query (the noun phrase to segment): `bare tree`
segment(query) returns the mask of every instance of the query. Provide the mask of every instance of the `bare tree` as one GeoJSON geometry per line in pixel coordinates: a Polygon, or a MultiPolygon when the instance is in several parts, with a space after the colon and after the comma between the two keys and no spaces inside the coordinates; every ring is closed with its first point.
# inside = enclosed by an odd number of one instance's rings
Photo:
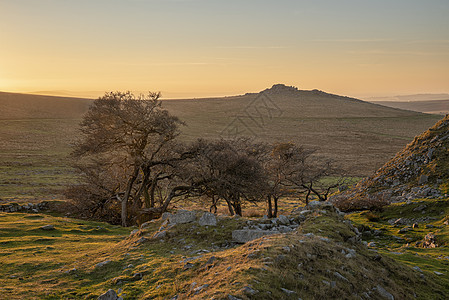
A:
{"type": "Polygon", "coordinates": [[[179,169],[181,172],[180,176],[188,187],[197,195],[207,195],[212,201],[211,209],[216,205],[220,198],[227,203],[229,211],[231,215],[237,214],[242,216],[242,204],[247,201],[259,201],[263,196],[263,191],[265,180],[264,170],[257,159],[254,152],[252,152],[249,141],[245,140],[223,140],[207,141],[199,138],[192,146],[191,152],[195,154],[190,161],[186,161],[184,167],[179,169]]]}
{"type": "MultiPolygon", "coordinates": [[[[182,122],[162,108],[159,99],[161,93],[150,93],[146,96],[142,95],[136,96],[130,92],[110,92],[95,101],[90,107],[81,124],[82,139],[74,146],[73,156],[80,161],[85,161],[87,168],[90,161],[101,160],[106,161],[116,168],[120,168],[125,177],[117,180],[114,187],[110,191],[110,198],[118,199],[121,204],[121,222],[123,226],[128,226],[128,206],[134,201],[134,206],[138,207],[142,196],[149,202],[149,196],[148,192],[155,179],[152,172],[155,167],[168,164],[166,155],[166,151],[179,133],[178,129],[182,122]]],[[[85,167],[81,173],[87,175],[85,167]]]]}

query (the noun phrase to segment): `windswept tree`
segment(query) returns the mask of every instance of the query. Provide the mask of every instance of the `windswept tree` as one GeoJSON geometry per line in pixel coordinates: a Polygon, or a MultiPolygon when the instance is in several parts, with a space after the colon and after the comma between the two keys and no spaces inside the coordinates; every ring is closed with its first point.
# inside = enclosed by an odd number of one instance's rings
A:
{"type": "MultiPolygon", "coordinates": [[[[102,193],[99,197],[107,199],[118,199],[121,207],[121,225],[128,226],[128,207],[133,204],[137,208],[145,202],[150,203],[151,187],[161,174],[155,175],[153,171],[156,167],[169,164],[171,157],[167,154],[171,148],[174,140],[179,133],[180,120],[161,107],[160,93],[136,96],[130,92],[110,92],[96,100],[90,107],[81,124],[82,137],[74,147],[73,156],[77,160],[78,168],[87,185],[94,185],[99,186],[102,193]],[[91,168],[102,168],[96,171],[91,168]],[[93,183],[94,179],[100,182],[93,183]]],[[[79,195],[85,197],[89,195],[79,195]]]]}
{"type": "Polygon", "coordinates": [[[185,164],[183,168],[179,168],[179,176],[184,183],[184,190],[190,189],[197,195],[203,195],[207,196],[211,199],[212,207],[217,205],[218,200],[225,201],[231,215],[242,215],[242,208],[245,202],[255,202],[263,199],[265,184],[265,173],[257,157],[257,145],[245,139],[225,140],[216,140],[210,141],[199,139],[191,145],[191,153],[194,153],[191,159],[184,162],[185,164]]]}

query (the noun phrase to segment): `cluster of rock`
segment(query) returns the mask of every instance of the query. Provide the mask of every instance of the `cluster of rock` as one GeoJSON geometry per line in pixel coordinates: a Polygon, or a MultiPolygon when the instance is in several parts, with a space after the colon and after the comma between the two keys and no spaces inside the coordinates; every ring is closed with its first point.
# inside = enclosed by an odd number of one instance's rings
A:
{"type": "MultiPolygon", "coordinates": [[[[196,223],[201,226],[216,226],[218,222],[217,217],[213,214],[209,212],[200,212],[184,210],[179,210],[174,214],[166,212],[162,214],[162,218],[163,222],[157,231],[153,234],[152,234],[151,238],[156,239],[160,239],[164,238],[168,235],[168,231],[172,228],[178,224],[196,223]]],[[[140,230],[143,230],[151,225],[155,220],[143,223],[140,227],[140,230]]],[[[147,241],[147,234],[138,241],[139,243],[147,241]]],[[[131,232],[131,236],[140,232],[137,229],[131,232]]]]}
{"type": "Polygon", "coordinates": [[[245,243],[263,236],[282,233],[287,233],[292,231],[298,228],[300,224],[300,221],[298,217],[288,217],[281,214],[279,217],[271,219],[265,217],[261,219],[257,220],[251,220],[247,221],[247,225],[242,229],[232,231],[232,239],[237,243],[245,243]]]}
{"type": "Polygon", "coordinates": [[[15,203],[11,203],[0,205],[0,212],[30,212],[37,213],[41,211],[48,210],[49,206],[48,202],[43,201],[45,202],[33,203],[21,204],[15,203]]]}
{"type": "Polygon", "coordinates": [[[448,159],[447,154],[449,147],[449,114],[447,116],[421,135],[414,138],[413,142],[408,145],[374,174],[372,177],[362,180],[353,188],[333,197],[331,200],[337,202],[342,199],[355,199],[363,196],[371,200],[382,199],[386,199],[390,202],[397,202],[410,201],[419,198],[437,198],[449,195],[442,195],[439,189],[439,185],[449,178],[449,170],[443,168],[448,165],[448,159]]]}

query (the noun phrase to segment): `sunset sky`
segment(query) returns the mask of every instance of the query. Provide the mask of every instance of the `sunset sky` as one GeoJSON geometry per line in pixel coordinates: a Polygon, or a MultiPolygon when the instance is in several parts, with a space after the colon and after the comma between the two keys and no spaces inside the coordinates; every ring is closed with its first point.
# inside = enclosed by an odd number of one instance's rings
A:
{"type": "Polygon", "coordinates": [[[0,0],[0,91],[21,92],[49,91],[61,94],[68,90],[70,94],[97,96],[107,90],[162,91],[163,95],[170,98],[231,95],[260,91],[278,82],[296,86],[302,89],[319,89],[329,92],[351,96],[362,97],[420,93],[449,93],[449,0],[339,0],[304,1],[300,0],[226,0],[0,0]]]}

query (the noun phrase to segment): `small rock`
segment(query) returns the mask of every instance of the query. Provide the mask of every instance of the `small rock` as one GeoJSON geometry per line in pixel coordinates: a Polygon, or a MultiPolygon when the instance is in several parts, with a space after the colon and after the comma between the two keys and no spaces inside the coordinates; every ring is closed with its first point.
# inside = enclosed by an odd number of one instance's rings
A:
{"type": "Polygon", "coordinates": [[[184,270],[190,269],[194,267],[194,264],[190,263],[186,263],[183,267],[184,270]]]}
{"type": "Polygon", "coordinates": [[[426,175],[421,175],[418,181],[418,184],[421,185],[422,185],[428,182],[429,177],[426,175]]]}
{"type": "Polygon", "coordinates": [[[279,215],[278,219],[280,223],[284,225],[288,225],[290,224],[290,220],[284,215],[279,215]]]}
{"type": "Polygon", "coordinates": [[[195,292],[194,294],[198,294],[200,291],[210,286],[208,285],[210,284],[205,284],[203,285],[198,287],[194,289],[194,293],[195,292]]]}
{"type": "Polygon", "coordinates": [[[110,261],[112,260],[105,260],[105,261],[98,263],[95,265],[95,268],[100,268],[112,262],[110,261]]]}
{"type": "Polygon", "coordinates": [[[103,294],[98,297],[98,300],[116,300],[118,299],[118,295],[117,294],[114,290],[110,289],[105,293],[103,294]]]}
{"type": "Polygon", "coordinates": [[[240,298],[238,298],[234,296],[230,295],[227,296],[228,300],[243,300],[240,298]]]}
{"type": "Polygon", "coordinates": [[[421,273],[424,272],[417,266],[413,266],[415,267],[411,268],[421,273]]]}
{"type": "Polygon", "coordinates": [[[283,292],[288,295],[293,295],[297,293],[294,291],[283,288],[280,288],[282,292],[283,292]]]}
{"type": "Polygon", "coordinates": [[[258,293],[260,291],[255,290],[248,286],[247,286],[243,288],[242,291],[244,293],[248,295],[254,295],[258,293]]]}
{"type": "Polygon", "coordinates": [[[161,230],[163,231],[159,231],[154,234],[152,238],[154,239],[158,239],[165,238],[167,235],[167,231],[165,230],[161,230]]]}
{"type": "Polygon", "coordinates": [[[349,280],[345,277],[339,273],[338,272],[334,272],[334,274],[337,278],[341,280],[346,281],[348,282],[349,280]]]}
{"type": "Polygon", "coordinates": [[[283,251],[287,253],[289,253],[291,251],[290,247],[286,246],[282,247],[283,251]]]}
{"type": "Polygon", "coordinates": [[[386,299],[390,300],[394,300],[394,296],[383,288],[383,287],[379,285],[378,284],[376,288],[375,288],[379,294],[381,296],[386,299]]]}
{"type": "Polygon", "coordinates": [[[45,226],[40,227],[40,229],[45,230],[55,230],[55,229],[54,225],[43,225],[45,226]]]}
{"type": "Polygon", "coordinates": [[[439,276],[441,275],[445,275],[443,273],[436,271],[434,271],[435,274],[439,276]]]}

